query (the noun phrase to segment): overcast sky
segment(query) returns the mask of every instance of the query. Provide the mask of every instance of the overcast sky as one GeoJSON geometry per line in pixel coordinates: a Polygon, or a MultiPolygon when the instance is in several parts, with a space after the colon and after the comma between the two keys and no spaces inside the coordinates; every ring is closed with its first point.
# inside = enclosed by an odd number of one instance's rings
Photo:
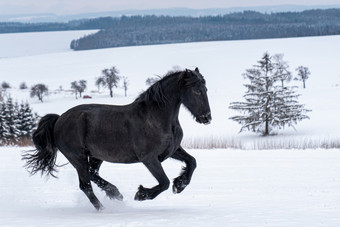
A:
{"type": "Polygon", "coordinates": [[[130,9],[151,9],[177,7],[184,7],[197,9],[204,8],[225,8],[236,7],[259,6],[284,5],[286,4],[301,5],[340,5],[340,0],[0,0],[0,14],[48,13],[65,14],[73,14],[93,12],[114,11],[130,9]]]}

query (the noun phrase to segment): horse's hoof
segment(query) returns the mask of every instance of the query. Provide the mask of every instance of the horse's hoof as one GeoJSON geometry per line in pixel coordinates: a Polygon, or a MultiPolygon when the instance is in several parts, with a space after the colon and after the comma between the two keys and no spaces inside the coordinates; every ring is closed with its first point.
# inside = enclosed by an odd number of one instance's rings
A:
{"type": "Polygon", "coordinates": [[[115,195],[109,194],[107,192],[107,196],[112,200],[117,199],[115,200],[122,201],[123,199],[123,195],[119,194],[121,193],[117,194],[113,194],[115,195]]]}
{"type": "Polygon", "coordinates": [[[142,185],[140,185],[136,194],[134,198],[134,200],[139,201],[143,201],[149,199],[149,196],[147,192],[147,188],[146,190],[142,185]]]}
{"type": "Polygon", "coordinates": [[[124,200],[123,199],[123,196],[115,186],[109,184],[104,188],[103,189],[106,193],[107,196],[111,199],[116,199],[120,201],[124,200]]]}
{"type": "Polygon", "coordinates": [[[175,177],[173,184],[173,188],[172,186],[173,192],[174,194],[181,193],[185,188],[185,187],[189,184],[185,183],[185,181],[180,178],[182,177],[177,177],[176,179],[175,177]]]}
{"type": "Polygon", "coordinates": [[[117,195],[119,196],[115,196],[115,200],[116,199],[120,201],[123,201],[123,195],[121,194],[117,195]]]}
{"type": "Polygon", "coordinates": [[[120,194],[120,193],[117,195],[109,195],[107,196],[111,199],[115,199],[119,201],[123,201],[123,195],[120,194]]]}
{"type": "Polygon", "coordinates": [[[98,212],[99,212],[105,209],[105,207],[100,203],[98,204],[94,204],[95,207],[98,212]]]}
{"type": "Polygon", "coordinates": [[[134,200],[138,201],[142,201],[146,200],[145,197],[145,195],[143,195],[139,192],[137,192],[134,198],[134,200]]]}

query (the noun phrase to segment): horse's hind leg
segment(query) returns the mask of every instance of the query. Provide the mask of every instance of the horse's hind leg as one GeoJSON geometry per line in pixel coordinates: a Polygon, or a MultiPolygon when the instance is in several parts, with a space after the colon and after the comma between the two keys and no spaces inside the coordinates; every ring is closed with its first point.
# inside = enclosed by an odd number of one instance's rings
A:
{"type": "Polygon", "coordinates": [[[99,176],[99,169],[103,161],[101,160],[96,159],[92,157],[90,157],[89,160],[89,166],[90,164],[89,171],[90,177],[91,181],[92,181],[97,184],[98,188],[99,187],[106,192],[106,194],[110,199],[114,199],[123,200],[123,197],[119,191],[117,187],[108,182],[99,176]]]}
{"type": "Polygon", "coordinates": [[[135,196],[135,200],[137,200],[141,201],[149,199],[153,199],[157,196],[162,192],[168,189],[169,187],[170,182],[165,173],[158,158],[153,159],[145,160],[144,159],[143,163],[148,169],[156,179],[159,183],[160,184],[150,189],[146,188],[144,188],[141,184],[138,190],[138,191],[135,196]]]}
{"type": "Polygon", "coordinates": [[[179,147],[176,151],[171,157],[172,158],[182,161],[186,163],[186,167],[182,169],[184,170],[183,171],[180,176],[174,179],[173,186],[173,192],[176,193],[181,193],[190,182],[194,171],[196,167],[196,162],[195,158],[190,155],[181,147],[179,147]]]}
{"type": "Polygon", "coordinates": [[[79,186],[80,188],[85,194],[93,205],[97,210],[101,210],[103,207],[99,200],[98,199],[95,195],[92,188],[90,180],[89,167],[89,163],[87,159],[87,156],[83,155],[79,156],[70,155],[69,153],[62,152],[65,156],[75,168],[77,171],[79,179],[79,186]]]}
{"type": "MultiPolygon", "coordinates": [[[[95,195],[92,188],[89,178],[84,179],[84,178],[79,176],[80,186],[80,188],[85,194],[93,205],[97,210],[101,210],[103,207],[99,200],[98,199],[95,195]]],[[[78,173],[79,175],[79,172],[78,173]]]]}

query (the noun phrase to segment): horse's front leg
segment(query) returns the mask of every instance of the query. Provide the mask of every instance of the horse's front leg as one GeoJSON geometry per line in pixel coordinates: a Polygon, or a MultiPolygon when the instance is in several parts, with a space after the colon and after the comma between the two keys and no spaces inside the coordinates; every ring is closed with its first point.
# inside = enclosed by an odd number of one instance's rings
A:
{"type": "Polygon", "coordinates": [[[162,192],[168,189],[170,184],[170,182],[165,173],[158,158],[152,158],[150,159],[144,160],[143,163],[148,169],[156,179],[159,183],[160,184],[150,189],[146,188],[144,188],[141,184],[139,187],[134,199],[139,201],[148,200],[152,200],[162,192]]]}
{"type": "Polygon", "coordinates": [[[195,158],[190,155],[180,146],[176,151],[171,157],[171,158],[182,161],[186,163],[186,167],[184,167],[182,172],[180,176],[174,179],[173,186],[173,192],[175,193],[179,193],[183,191],[186,186],[190,183],[191,179],[191,178],[196,167],[196,162],[195,158]]]}

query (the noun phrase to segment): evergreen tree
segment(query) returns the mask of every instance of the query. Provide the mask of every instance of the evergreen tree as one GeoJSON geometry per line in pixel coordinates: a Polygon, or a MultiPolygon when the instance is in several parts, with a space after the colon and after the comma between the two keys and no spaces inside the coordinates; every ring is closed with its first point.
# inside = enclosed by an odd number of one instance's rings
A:
{"type": "Polygon", "coordinates": [[[7,139],[10,140],[14,140],[14,141],[18,138],[19,134],[18,125],[18,116],[17,118],[18,105],[13,104],[13,101],[11,97],[10,96],[7,100],[7,102],[4,110],[3,110],[5,118],[5,120],[8,126],[8,134],[7,139]]]}
{"type": "Polygon", "coordinates": [[[5,114],[6,104],[5,102],[1,102],[0,105],[0,144],[5,143],[7,139],[9,136],[9,128],[6,119],[5,114]]]}
{"type": "Polygon", "coordinates": [[[285,126],[291,126],[301,120],[310,118],[304,114],[310,110],[303,109],[304,105],[298,104],[297,99],[300,96],[295,93],[294,87],[284,87],[276,85],[282,80],[283,75],[279,73],[272,61],[272,57],[267,53],[265,53],[261,60],[252,69],[247,69],[243,76],[251,82],[244,85],[247,89],[246,94],[242,97],[246,98],[244,102],[231,102],[229,108],[241,111],[243,115],[236,116],[229,118],[243,125],[242,126],[240,131],[247,130],[261,133],[264,135],[269,135],[273,127],[282,128],[285,126]]]}
{"type": "Polygon", "coordinates": [[[8,144],[19,143],[21,139],[28,138],[26,139],[30,139],[36,126],[38,121],[38,117],[37,114],[33,114],[32,110],[27,102],[25,104],[21,103],[19,106],[17,102],[13,103],[13,101],[10,97],[6,101],[0,102],[0,144],[8,144]]]}
{"type": "Polygon", "coordinates": [[[20,104],[20,106],[18,114],[18,119],[19,119],[18,123],[19,137],[22,138],[29,138],[32,136],[33,132],[33,130],[36,126],[36,121],[35,117],[32,112],[32,110],[27,102],[25,104],[23,103],[20,104]]]}

